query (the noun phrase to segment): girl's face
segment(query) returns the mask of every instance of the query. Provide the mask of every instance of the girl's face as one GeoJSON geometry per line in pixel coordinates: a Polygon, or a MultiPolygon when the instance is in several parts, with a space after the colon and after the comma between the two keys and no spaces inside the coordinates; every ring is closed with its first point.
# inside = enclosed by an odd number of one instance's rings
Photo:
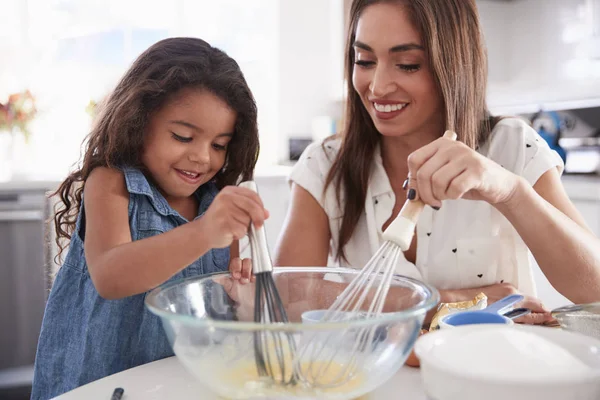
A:
{"type": "Polygon", "coordinates": [[[208,91],[201,89],[182,89],[166,101],[164,105],[151,116],[144,140],[142,161],[163,194],[169,202],[191,196],[200,186],[209,181],[218,173],[225,163],[228,145],[233,135],[236,121],[236,113],[221,99],[208,91]]]}
{"type": "Polygon", "coordinates": [[[379,132],[385,136],[394,136],[409,135],[414,133],[439,136],[443,130],[444,119],[443,102],[430,67],[421,36],[411,21],[406,8],[402,4],[385,2],[368,6],[363,11],[358,21],[354,43],[355,61],[353,72],[353,85],[379,132]]]}

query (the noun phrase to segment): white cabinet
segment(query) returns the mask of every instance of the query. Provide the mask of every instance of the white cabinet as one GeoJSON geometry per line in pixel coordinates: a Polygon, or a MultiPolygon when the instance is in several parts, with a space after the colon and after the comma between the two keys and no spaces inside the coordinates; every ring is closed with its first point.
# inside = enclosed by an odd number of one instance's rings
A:
{"type": "Polygon", "coordinates": [[[600,236],[600,177],[592,176],[564,176],[562,180],[566,191],[569,197],[582,216],[587,224],[596,236],[600,236]]]}
{"type": "MultiPolygon", "coordinates": [[[[275,166],[266,171],[257,171],[254,178],[258,188],[259,193],[266,209],[269,211],[270,215],[265,224],[265,228],[268,246],[272,256],[274,256],[274,250],[286,216],[290,200],[290,188],[286,180],[292,168],[280,166],[275,166]]],[[[250,250],[248,244],[247,238],[243,238],[240,243],[241,257],[250,257],[250,250]]]]}
{"type": "Polygon", "coordinates": [[[554,288],[545,276],[538,265],[533,256],[530,256],[532,261],[533,273],[534,282],[535,282],[537,290],[537,296],[546,308],[550,310],[573,303],[567,299],[554,288]]]}
{"type": "Polygon", "coordinates": [[[2,325],[0,332],[0,398],[3,398],[3,390],[10,390],[30,384],[40,328],[44,311],[46,296],[46,287],[44,265],[44,190],[29,191],[25,190],[4,190],[0,187],[0,318],[2,325]]]}
{"type": "Polygon", "coordinates": [[[596,236],[600,236],[600,201],[580,200],[574,200],[573,202],[576,207],[583,217],[585,221],[589,227],[596,236]]]}
{"type": "Polygon", "coordinates": [[[274,252],[275,247],[285,219],[290,200],[290,188],[287,182],[287,174],[283,173],[272,176],[263,176],[257,175],[255,178],[261,198],[265,206],[270,214],[269,218],[265,223],[265,227],[269,249],[274,252]]]}
{"type": "MultiPolygon", "coordinates": [[[[576,208],[578,209],[586,223],[596,236],[600,236],[600,177],[570,176],[564,176],[563,183],[568,194],[576,208]]],[[[543,274],[535,260],[533,272],[538,292],[538,297],[541,299],[545,306],[551,309],[572,303],[555,290],[543,274]]],[[[566,264],[564,267],[569,268],[566,264]]]]}

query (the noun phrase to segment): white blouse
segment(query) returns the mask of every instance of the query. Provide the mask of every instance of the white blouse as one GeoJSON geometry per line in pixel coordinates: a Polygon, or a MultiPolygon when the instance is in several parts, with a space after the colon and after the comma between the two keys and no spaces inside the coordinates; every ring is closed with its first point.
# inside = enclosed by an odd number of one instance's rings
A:
{"type": "MultiPolygon", "coordinates": [[[[536,296],[529,250],[509,221],[486,201],[460,200],[444,200],[439,212],[425,206],[416,227],[417,243],[416,266],[402,256],[396,268],[396,273],[413,277],[428,283],[439,289],[458,289],[483,286],[505,282],[512,284],[525,294],[536,296]]],[[[323,193],[324,182],[340,144],[340,139],[321,143],[313,143],[303,153],[290,175],[290,180],[304,188],[317,200],[328,216],[331,236],[329,265],[362,268],[382,244],[382,226],[390,218],[396,199],[383,165],[379,148],[375,153],[364,209],[352,237],[345,247],[347,262],[335,262],[333,257],[337,252],[339,231],[343,209],[338,207],[333,184],[323,193]]],[[[517,118],[507,118],[500,121],[494,128],[488,141],[477,151],[514,173],[523,177],[532,185],[548,170],[557,167],[561,174],[564,168],[563,160],[527,123],[517,118]]]]}

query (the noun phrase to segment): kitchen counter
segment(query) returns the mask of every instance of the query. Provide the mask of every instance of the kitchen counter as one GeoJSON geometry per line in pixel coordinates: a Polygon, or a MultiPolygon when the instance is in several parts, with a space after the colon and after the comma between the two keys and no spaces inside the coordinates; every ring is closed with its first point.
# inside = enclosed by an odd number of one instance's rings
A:
{"type": "MultiPolygon", "coordinates": [[[[55,400],[105,400],[110,399],[114,389],[120,387],[124,389],[123,400],[157,400],[170,399],[185,400],[189,399],[216,400],[221,399],[199,383],[183,366],[174,356],[124,371],[99,380],[83,386],[56,398],[55,400]]],[[[388,382],[369,394],[360,398],[360,400],[385,400],[390,399],[417,400],[426,400],[419,369],[404,366],[388,382]]]]}
{"type": "Polygon", "coordinates": [[[0,182],[0,193],[7,192],[18,192],[41,191],[52,191],[56,190],[61,183],[61,181],[55,180],[31,180],[20,180],[4,181],[0,182]]]}
{"type": "MultiPolygon", "coordinates": [[[[62,183],[61,178],[51,179],[39,179],[35,177],[24,178],[7,181],[0,181],[0,193],[4,192],[27,191],[45,191],[56,190],[61,183],[62,183]]],[[[267,167],[260,166],[255,169],[255,178],[259,181],[278,181],[285,182],[287,181],[287,177],[291,171],[291,166],[276,165],[267,167]]]]}
{"type": "MultiPolygon", "coordinates": [[[[562,180],[566,190],[570,197],[575,200],[589,200],[600,201],[600,175],[564,175],[562,180]]],[[[37,179],[33,177],[30,179],[20,179],[8,181],[0,181],[0,192],[12,191],[55,190],[62,182],[58,179],[37,179]]],[[[286,182],[292,166],[277,165],[269,167],[258,167],[255,172],[255,179],[263,181],[275,181],[286,182]]]]}

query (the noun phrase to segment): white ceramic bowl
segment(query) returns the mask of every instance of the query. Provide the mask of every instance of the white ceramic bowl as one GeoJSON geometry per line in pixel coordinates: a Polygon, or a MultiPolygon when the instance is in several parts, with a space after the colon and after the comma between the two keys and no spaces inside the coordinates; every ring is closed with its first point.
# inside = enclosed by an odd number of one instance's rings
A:
{"type": "Polygon", "coordinates": [[[434,332],[421,336],[414,347],[420,362],[425,391],[432,400],[530,400],[534,399],[555,400],[573,399],[582,400],[600,400],[600,340],[556,328],[533,326],[496,324],[492,325],[467,325],[434,332]],[[549,362],[540,365],[540,360],[545,358],[541,354],[553,349],[549,362]],[[567,362],[577,362],[572,368],[564,368],[567,362]],[[562,349],[555,349],[556,344],[562,349]]]}

